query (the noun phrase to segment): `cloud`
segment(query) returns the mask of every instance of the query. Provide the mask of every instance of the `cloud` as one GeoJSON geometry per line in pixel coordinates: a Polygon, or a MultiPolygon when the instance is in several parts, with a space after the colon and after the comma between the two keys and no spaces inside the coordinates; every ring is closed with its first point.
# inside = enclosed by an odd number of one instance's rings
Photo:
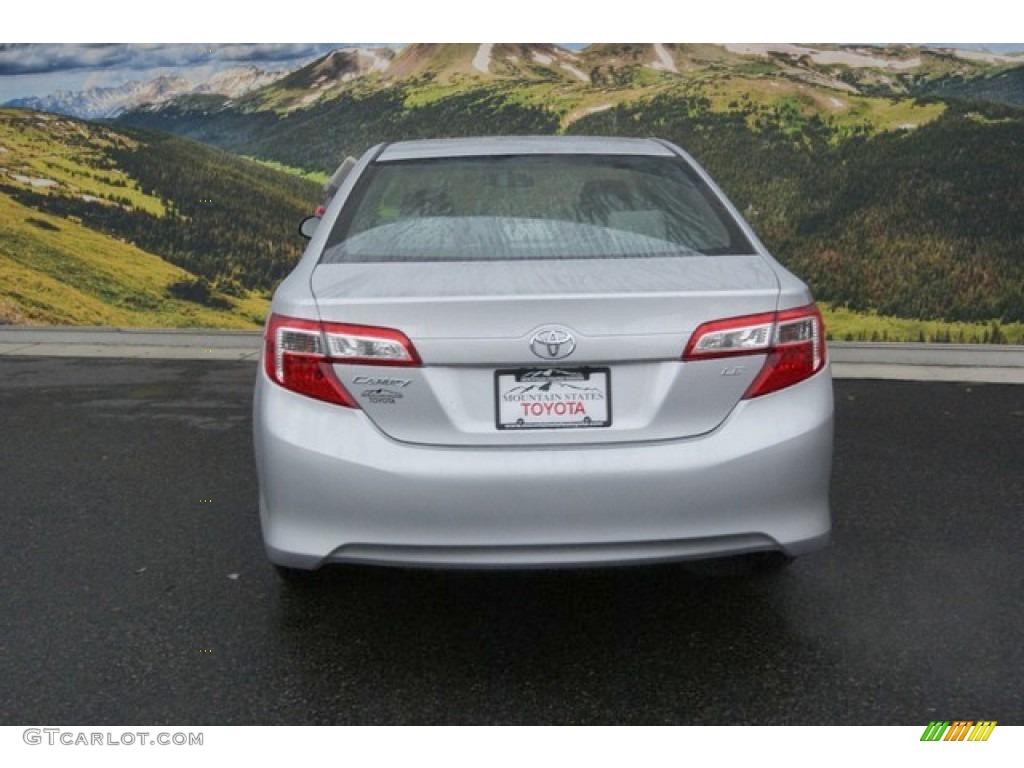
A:
{"type": "Polygon", "coordinates": [[[235,64],[233,65],[285,62],[315,57],[335,48],[340,44],[49,44],[0,44],[0,75],[19,75],[89,69],[134,69],[145,70],[162,67],[186,67],[200,65],[235,64]]]}

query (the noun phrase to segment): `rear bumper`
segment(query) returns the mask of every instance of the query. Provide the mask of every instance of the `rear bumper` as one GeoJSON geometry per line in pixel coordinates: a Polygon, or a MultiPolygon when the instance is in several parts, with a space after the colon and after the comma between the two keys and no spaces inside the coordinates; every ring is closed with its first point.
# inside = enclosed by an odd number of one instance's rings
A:
{"type": "Polygon", "coordinates": [[[382,435],[361,411],[329,405],[290,393],[269,382],[261,370],[255,397],[254,435],[260,488],[260,516],[267,553],[272,562],[302,569],[335,562],[447,567],[540,567],[649,562],[702,558],[768,550],[798,555],[827,545],[830,533],[829,488],[833,429],[831,377],[828,367],[812,379],[780,392],[740,404],[716,430],[699,438],[634,444],[513,448],[449,448],[402,444],[382,435]]]}

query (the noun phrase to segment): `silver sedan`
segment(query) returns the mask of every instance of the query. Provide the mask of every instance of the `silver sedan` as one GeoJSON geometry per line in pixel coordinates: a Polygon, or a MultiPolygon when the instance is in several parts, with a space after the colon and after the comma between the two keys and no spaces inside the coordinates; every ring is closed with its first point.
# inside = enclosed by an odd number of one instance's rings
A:
{"type": "Polygon", "coordinates": [[[323,215],[303,223],[311,240],[301,261],[277,290],[266,325],[264,357],[255,388],[254,430],[262,530],[268,556],[284,577],[300,577],[331,563],[469,568],[610,565],[752,554],[773,566],[826,545],[830,535],[829,487],[833,423],[832,385],[821,317],[805,284],[776,262],[707,174],[682,149],[661,140],[575,137],[507,137],[398,142],[376,146],[360,158],[323,215]]]}

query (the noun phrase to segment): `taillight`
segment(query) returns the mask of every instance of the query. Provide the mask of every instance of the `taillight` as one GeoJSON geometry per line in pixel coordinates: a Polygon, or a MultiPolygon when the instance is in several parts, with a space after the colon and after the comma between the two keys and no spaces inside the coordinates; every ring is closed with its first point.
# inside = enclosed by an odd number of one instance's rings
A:
{"type": "Polygon", "coordinates": [[[359,407],[335,375],[332,366],[337,363],[400,366],[418,366],[421,361],[412,344],[404,334],[393,329],[305,320],[275,314],[270,316],[265,335],[264,367],[268,377],[277,384],[291,391],[317,399],[348,407],[359,407]]]}
{"type": "Polygon", "coordinates": [[[683,360],[709,359],[754,354],[767,354],[764,365],[743,396],[747,399],[774,392],[809,378],[824,367],[826,354],[822,317],[814,304],[805,307],[733,318],[705,323],[698,327],[692,335],[683,353],[683,360]]]}

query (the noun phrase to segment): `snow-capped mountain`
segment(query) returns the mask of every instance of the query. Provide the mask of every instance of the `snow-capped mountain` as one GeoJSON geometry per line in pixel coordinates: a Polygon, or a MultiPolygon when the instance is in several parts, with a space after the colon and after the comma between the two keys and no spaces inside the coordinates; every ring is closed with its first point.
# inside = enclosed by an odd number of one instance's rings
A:
{"type": "Polygon", "coordinates": [[[224,95],[230,98],[235,98],[256,89],[277,81],[287,74],[287,70],[269,71],[260,69],[252,65],[224,70],[196,85],[192,92],[224,95]]]}
{"type": "Polygon", "coordinates": [[[57,91],[44,97],[29,97],[8,101],[7,106],[20,107],[90,119],[112,118],[126,111],[143,105],[160,104],[186,94],[219,94],[233,98],[271,83],[284,76],[284,72],[270,72],[251,66],[222,70],[206,80],[196,82],[186,78],[166,75],[145,81],[131,81],[115,87],[96,87],[81,91],[57,91]]]}
{"type": "Polygon", "coordinates": [[[347,84],[360,77],[387,72],[396,54],[393,49],[384,47],[347,47],[334,50],[310,63],[291,72],[277,81],[273,86],[256,95],[256,103],[268,108],[291,111],[335,95],[347,84]]]}
{"type": "Polygon", "coordinates": [[[555,81],[562,79],[589,82],[587,75],[579,70],[580,56],[576,52],[551,44],[526,44],[488,43],[484,44],[414,44],[404,47],[398,54],[386,73],[392,78],[412,77],[427,74],[444,81],[460,77],[537,77],[543,75],[555,81]]]}

